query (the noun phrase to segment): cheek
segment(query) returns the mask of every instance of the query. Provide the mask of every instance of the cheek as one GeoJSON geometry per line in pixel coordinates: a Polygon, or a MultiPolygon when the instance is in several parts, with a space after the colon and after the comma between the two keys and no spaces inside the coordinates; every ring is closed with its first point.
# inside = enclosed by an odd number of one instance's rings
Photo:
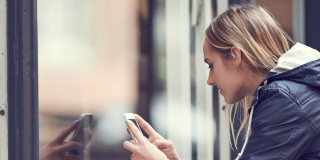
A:
{"type": "Polygon", "coordinates": [[[231,74],[227,72],[226,71],[225,76],[226,76],[222,82],[223,82],[223,86],[221,86],[223,91],[222,94],[224,96],[225,100],[228,104],[233,104],[241,100],[241,88],[242,84],[240,80],[239,82],[239,77],[234,76],[234,74],[231,74]]]}

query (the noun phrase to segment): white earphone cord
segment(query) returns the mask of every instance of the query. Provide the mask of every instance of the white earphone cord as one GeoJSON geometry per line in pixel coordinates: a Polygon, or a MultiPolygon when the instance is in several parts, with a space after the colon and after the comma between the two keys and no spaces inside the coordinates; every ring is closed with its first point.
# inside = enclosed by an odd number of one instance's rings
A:
{"type": "Polygon", "coordinates": [[[241,151],[238,155],[236,159],[234,160],[239,160],[241,157],[247,144],[249,137],[251,127],[252,117],[254,109],[254,107],[253,105],[250,115],[249,120],[247,133],[245,141],[241,151]]]}

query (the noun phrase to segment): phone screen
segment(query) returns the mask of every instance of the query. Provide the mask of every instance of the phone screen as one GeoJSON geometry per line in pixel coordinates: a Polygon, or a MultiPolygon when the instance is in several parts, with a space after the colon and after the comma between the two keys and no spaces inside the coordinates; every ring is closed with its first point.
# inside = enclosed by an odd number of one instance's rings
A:
{"type": "MultiPolygon", "coordinates": [[[[84,130],[87,129],[89,129],[90,125],[92,121],[93,117],[92,115],[86,115],[82,117],[81,117],[79,126],[78,127],[73,136],[72,141],[76,141],[77,142],[87,144],[85,143],[89,140],[88,137],[84,136],[86,135],[84,130]]],[[[70,150],[69,153],[72,154],[78,155],[79,153],[75,150],[70,150]]]]}
{"type": "Polygon", "coordinates": [[[73,141],[80,142],[78,143],[82,143],[84,142],[86,138],[84,133],[84,129],[89,129],[90,125],[92,121],[92,116],[88,115],[84,116],[82,121],[80,122],[79,126],[74,135],[76,136],[73,139],[73,141]]]}
{"type": "Polygon", "coordinates": [[[138,124],[135,119],[128,119],[130,120],[135,124],[137,128],[141,131],[141,130],[138,124]]]}

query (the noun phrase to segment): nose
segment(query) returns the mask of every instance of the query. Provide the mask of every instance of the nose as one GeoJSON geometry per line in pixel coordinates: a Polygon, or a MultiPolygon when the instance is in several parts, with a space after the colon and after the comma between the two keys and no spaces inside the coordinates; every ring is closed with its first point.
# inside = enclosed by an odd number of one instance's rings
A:
{"type": "Polygon", "coordinates": [[[209,75],[207,80],[207,84],[211,86],[215,85],[215,83],[211,72],[210,70],[209,75]]]}

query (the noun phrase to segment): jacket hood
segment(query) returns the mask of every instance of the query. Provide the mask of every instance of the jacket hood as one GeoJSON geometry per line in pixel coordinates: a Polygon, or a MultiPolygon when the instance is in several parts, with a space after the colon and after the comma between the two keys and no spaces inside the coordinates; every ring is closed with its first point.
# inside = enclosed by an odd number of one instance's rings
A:
{"type": "MultiPolygon", "coordinates": [[[[265,83],[266,79],[268,84],[276,80],[288,80],[296,82],[302,84],[314,87],[320,88],[320,55],[319,51],[318,51],[300,43],[296,43],[292,48],[282,55],[279,59],[276,67],[271,70],[269,74],[258,86],[264,86],[264,81],[265,83]]],[[[259,96],[258,93],[258,87],[254,95],[254,99],[252,104],[257,101],[259,96]]]]}
{"type": "Polygon", "coordinates": [[[272,81],[277,80],[284,79],[307,85],[316,87],[320,87],[320,52],[307,46],[299,43],[296,43],[294,46],[279,58],[277,66],[269,72],[274,73],[270,76],[266,77],[272,81]]]}
{"type": "Polygon", "coordinates": [[[271,72],[281,72],[279,73],[285,72],[302,65],[312,61],[316,60],[320,58],[320,53],[316,50],[305,45],[298,43],[297,42],[294,46],[279,58],[277,66],[270,71],[271,72]]]}

